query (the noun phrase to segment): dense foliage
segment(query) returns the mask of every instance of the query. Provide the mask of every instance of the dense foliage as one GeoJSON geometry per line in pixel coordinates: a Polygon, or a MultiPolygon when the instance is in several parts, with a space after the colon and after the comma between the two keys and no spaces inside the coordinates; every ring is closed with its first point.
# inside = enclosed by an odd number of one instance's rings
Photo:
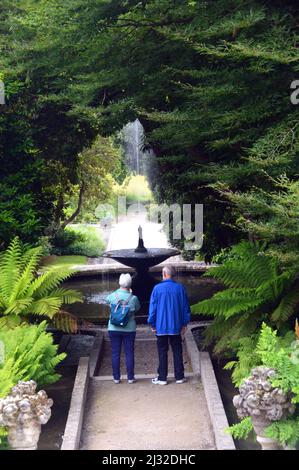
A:
{"type": "MultiPolygon", "coordinates": [[[[5,82],[6,105],[0,105],[0,249],[4,249],[17,234],[22,241],[38,244],[56,240],[63,245],[70,234],[64,227],[81,216],[81,221],[93,219],[98,202],[113,202],[114,178],[122,191],[127,176],[116,141],[121,144],[121,128],[138,118],[147,132],[143,150],[155,150],[157,169],[151,173],[151,188],[158,203],[204,203],[204,246],[199,256],[223,262],[223,266],[211,270],[209,274],[222,282],[227,289],[193,307],[193,311],[213,316],[214,320],[207,332],[207,339],[216,343],[216,352],[237,352],[239,360],[233,375],[238,381],[261,357],[256,333],[264,320],[283,335],[298,311],[299,228],[298,141],[299,106],[290,102],[291,82],[299,77],[297,0],[64,0],[3,0],[0,6],[0,79],[5,82]],[[246,238],[252,243],[239,243],[232,251],[224,249],[246,238]]],[[[70,274],[65,268],[49,268],[37,279],[36,272],[41,249],[30,250],[25,254],[15,240],[0,260],[0,323],[18,324],[32,314],[60,318],[60,324],[69,324],[70,316],[60,311],[61,303],[79,301],[79,294],[59,289],[58,284],[70,274]]],[[[286,441],[295,439],[294,421],[269,431],[286,441]]],[[[85,241],[73,238],[74,252],[87,254],[85,241]]],[[[137,196],[149,199],[134,186],[134,192],[127,188],[131,201],[137,196]]],[[[247,433],[250,425],[247,419],[244,428],[247,433]]]]}
{"type": "MultiPolygon", "coordinates": [[[[52,47],[50,37],[48,42],[39,28],[43,25],[39,22],[37,8],[42,13],[44,1],[5,1],[0,8],[0,12],[3,28],[0,32],[0,72],[5,84],[6,105],[0,107],[0,159],[1,167],[0,190],[0,247],[6,246],[13,237],[17,235],[24,241],[36,244],[40,236],[53,234],[58,229],[73,221],[89,198],[91,192],[98,202],[105,198],[109,187],[104,176],[114,167],[119,152],[109,139],[97,138],[99,126],[99,113],[86,107],[74,106],[70,99],[61,95],[66,84],[63,78],[63,70],[57,73],[53,69],[53,58],[46,47],[52,47]],[[34,65],[25,58],[27,53],[38,61],[34,65]],[[65,209],[73,203],[73,211],[66,216],[65,209]],[[57,82],[51,85],[51,71],[57,82]],[[43,58],[39,56],[38,48],[43,49],[43,58]],[[34,50],[30,50],[30,43],[34,50]]],[[[63,44],[61,43],[57,58],[61,58],[63,44]]],[[[49,30],[53,23],[49,20],[49,30]]]]}
{"type": "MultiPolygon", "coordinates": [[[[193,1],[187,0],[111,1],[71,0],[29,1],[11,2],[6,1],[7,10],[3,10],[5,36],[10,46],[3,47],[7,59],[4,64],[5,80],[13,90],[0,135],[7,141],[7,126],[17,136],[2,156],[7,160],[21,162],[21,173],[31,159],[35,165],[39,163],[49,179],[49,164],[51,169],[51,185],[42,185],[41,192],[53,212],[59,203],[59,188],[78,183],[77,165],[79,152],[91,142],[97,132],[110,136],[138,116],[146,131],[147,141],[156,151],[159,169],[152,184],[159,202],[203,203],[205,210],[205,236],[204,251],[208,257],[243,236],[234,226],[242,229],[250,223],[251,233],[266,236],[273,234],[272,221],[279,214],[265,210],[279,192],[277,178],[284,174],[286,184],[291,184],[298,171],[298,152],[297,135],[298,107],[290,103],[290,85],[298,70],[298,51],[296,47],[296,2],[292,0],[228,0],[193,1]],[[264,187],[264,211],[259,202],[258,187],[264,187]],[[231,200],[229,191],[238,192],[239,200],[231,200]],[[250,195],[250,207],[243,206],[250,195]],[[21,116],[16,120],[16,108],[21,116]]],[[[292,226],[292,246],[296,248],[298,241],[298,228],[292,226]]],[[[288,246],[288,230],[274,240],[288,246]]],[[[293,192],[284,194],[286,206],[290,205],[293,192]]],[[[33,206],[38,189],[30,192],[33,206]]],[[[38,204],[40,210],[47,206],[38,204]]]]}

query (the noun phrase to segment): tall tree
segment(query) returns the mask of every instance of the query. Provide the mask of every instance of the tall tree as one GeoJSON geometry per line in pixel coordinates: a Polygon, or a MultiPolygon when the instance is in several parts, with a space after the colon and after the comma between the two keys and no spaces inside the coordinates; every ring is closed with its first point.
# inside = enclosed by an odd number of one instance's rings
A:
{"type": "Polygon", "coordinates": [[[18,76],[23,77],[44,113],[38,123],[42,124],[34,136],[40,144],[46,139],[47,145],[41,150],[48,157],[53,137],[56,156],[67,128],[70,139],[63,143],[63,161],[69,162],[83,147],[95,129],[105,135],[110,135],[127,123],[138,117],[146,130],[147,138],[158,158],[159,171],[153,184],[157,198],[162,202],[204,203],[205,231],[204,251],[209,258],[220,248],[244,236],[235,226],[244,209],[237,209],[227,192],[244,194],[261,185],[271,196],[279,190],[274,180],[284,173],[292,181],[298,173],[297,146],[287,152],[281,141],[284,135],[293,135],[295,140],[298,108],[290,103],[290,85],[298,70],[296,2],[292,0],[211,0],[205,1],[173,0],[125,1],[86,0],[48,1],[41,0],[32,4],[25,15],[13,15],[15,45],[11,59],[18,76]],[[57,146],[48,119],[48,108],[54,117],[62,116],[52,129],[59,127],[57,146]],[[78,121],[83,128],[81,140],[71,131],[78,121]],[[77,150],[73,154],[72,138],[77,150]],[[275,158],[270,155],[276,147],[275,158]]]}

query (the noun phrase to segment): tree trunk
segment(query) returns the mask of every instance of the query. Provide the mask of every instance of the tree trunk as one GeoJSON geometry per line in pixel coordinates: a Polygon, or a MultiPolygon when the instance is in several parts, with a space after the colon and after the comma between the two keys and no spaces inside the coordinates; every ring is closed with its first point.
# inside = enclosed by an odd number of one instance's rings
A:
{"type": "Polygon", "coordinates": [[[80,189],[77,208],[72,215],[61,224],[61,229],[63,229],[69,224],[74,221],[79,214],[81,210],[83,202],[83,198],[85,190],[85,185],[83,182],[80,188],[80,189]]]}

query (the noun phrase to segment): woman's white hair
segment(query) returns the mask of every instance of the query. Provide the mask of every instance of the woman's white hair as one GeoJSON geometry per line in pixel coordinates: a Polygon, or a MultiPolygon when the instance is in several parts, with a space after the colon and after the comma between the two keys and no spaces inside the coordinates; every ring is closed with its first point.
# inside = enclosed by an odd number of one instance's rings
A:
{"type": "Polygon", "coordinates": [[[121,274],[119,278],[119,283],[120,287],[126,288],[130,288],[132,284],[132,278],[130,274],[128,273],[124,274],[121,274]]]}

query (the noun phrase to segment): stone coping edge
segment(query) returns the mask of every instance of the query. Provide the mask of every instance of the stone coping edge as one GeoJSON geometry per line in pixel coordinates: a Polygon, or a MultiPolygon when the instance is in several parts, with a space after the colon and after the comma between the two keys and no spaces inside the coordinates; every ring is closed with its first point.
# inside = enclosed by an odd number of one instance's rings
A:
{"type": "MultiPolygon", "coordinates": [[[[104,264],[84,265],[74,265],[71,267],[77,270],[73,275],[72,273],[72,278],[84,276],[93,276],[99,274],[109,273],[113,274],[119,274],[123,272],[135,272],[134,268],[128,267],[119,263],[102,263],[104,264]]],[[[178,270],[178,271],[190,273],[195,272],[203,273],[207,271],[215,265],[206,265],[201,263],[195,262],[170,262],[166,264],[170,264],[178,270]]],[[[153,273],[156,272],[160,272],[165,263],[160,264],[150,268],[149,271],[153,273]]]]}
{"type": "Polygon", "coordinates": [[[79,449],[84,413],[90,373],[90,361],[89,357],[81,357],[79,362],[72,394],[70,407],[62,443],[61,450],[77,450],[79,449]]]}
{"type": "Polygon", "coordinates": [[[217,450],[236,450],[233,439],[230,435],[225,433],[225,429],[229,426],[227,418],[222,401],[219,389],[209,352],[198,352],[199,356],[201,377],[202,382],[210,416],[213,428],[216,446],[217,450]]]}
{"type": "Polygon", "coordinates": [[[200,322],[193,322],[188,325],[185,337],[185,343],[188,355],[190,359],[193,372],[196,379],[201,379],[212,425],[217,450],[236,450],[232,437],[223,431],[229,426],[218,385],[209,353],[199,351],[193,335],[192,330],[200,327],[207,326],[210,322],[198,321],[200,322]]]}
{"type": "Polygon", "coordinates": [[[100,360],[101,354],[103,350],[104,333],[100,331],[97,331],[89,358],[89,375],[91,379],[95,374],[99,360],[100,360]]]}
{"type": "Polygon", "coordinates": [[[197,347],[192,331],[193,328],[196,328],[197,324],[192,323],[188,325],[185,335],[184,340],[188,356],[190,360],[195,380],[200,380],[200,364],[198,347],[197,347]]]}
{"type": "Polygon", "coordinates": [[[89,357],[81,357],[79,361],[72,393],[70,406],[62,443],[61,450],[78,450],[80,445],[80,441],[84,415],[85,406],[89,383],[89,379],[93,377],[96,371],[97,366],[100,359],[103,348],[104,335],[103,331],[98,330],[95,335],[92,349],[89,357]]]}

